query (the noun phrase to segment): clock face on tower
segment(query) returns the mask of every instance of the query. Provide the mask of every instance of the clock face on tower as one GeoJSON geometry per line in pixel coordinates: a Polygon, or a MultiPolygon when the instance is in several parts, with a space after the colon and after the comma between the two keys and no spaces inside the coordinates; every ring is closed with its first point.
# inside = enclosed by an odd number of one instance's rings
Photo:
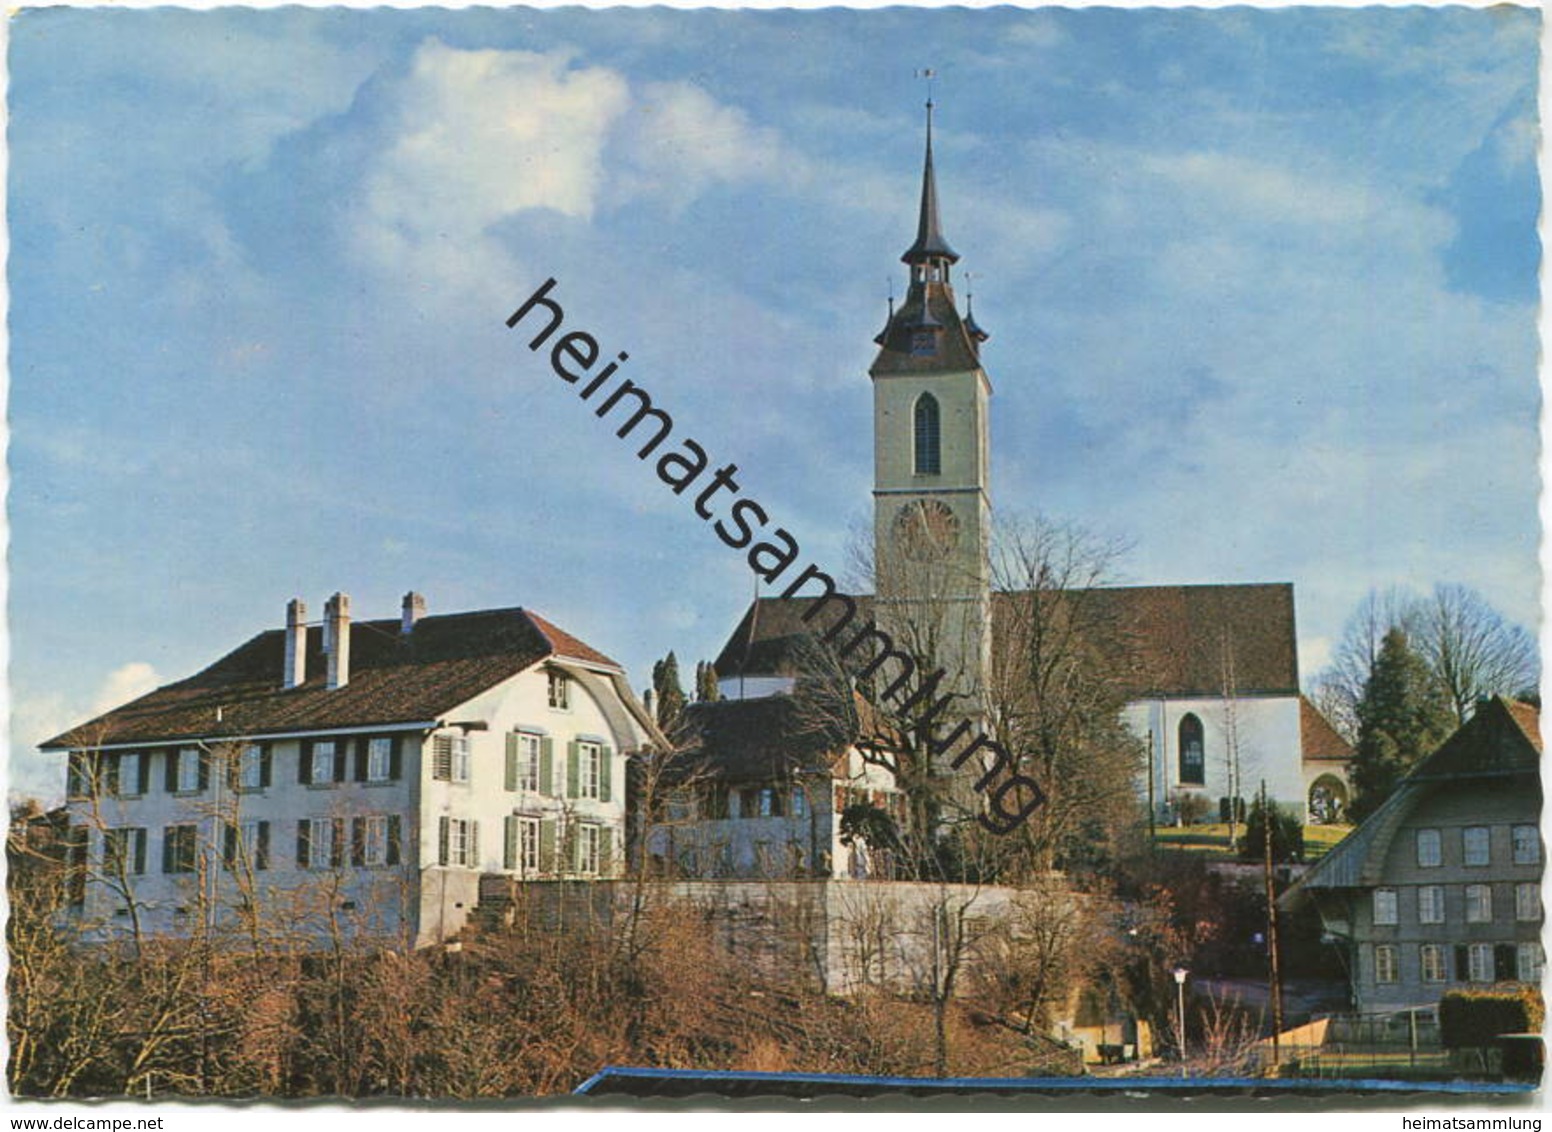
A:
{"type": "Polygon", "coordinates": [[[944,557],[958,545],[960,534],[959,520],[950,507],[938,500],[916,500],[903,506],[896,515],[894,523],[897,543],[908,557],[920,560],[944,557]]]}

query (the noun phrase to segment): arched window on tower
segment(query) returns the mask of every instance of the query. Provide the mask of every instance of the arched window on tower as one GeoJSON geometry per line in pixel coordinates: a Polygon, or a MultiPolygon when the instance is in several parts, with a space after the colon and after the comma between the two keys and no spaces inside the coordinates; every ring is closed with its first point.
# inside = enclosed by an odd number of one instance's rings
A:
{"type": "Polygon", "coordinates": [[[916,403],[914,413],[914,472],[918,475],[938,475],[941,471],[940,431],[940,418],[938,402],[930,393],[923,393],[916,403]]]}
{"type": "Polygon", "coordinates": [[[1205,785],[1204,733],[1201,721],[1193,714],[1188,714],[1182,718],[1179,727],[1179,784],[1184,785],[1205,785]]]}

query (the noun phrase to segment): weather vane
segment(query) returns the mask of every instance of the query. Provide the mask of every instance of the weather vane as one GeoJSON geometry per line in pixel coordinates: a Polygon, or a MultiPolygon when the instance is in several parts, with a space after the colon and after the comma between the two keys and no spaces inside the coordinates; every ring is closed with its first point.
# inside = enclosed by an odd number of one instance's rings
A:
{"type": "Polygon", "coordinates": [[[931,107],[933,100],[933,82],[937,76],[936,70],[932,68],[920,68],[915,71],[915,77],[923,80],[927,83],[928,99],[928,106],[931,107]]]}

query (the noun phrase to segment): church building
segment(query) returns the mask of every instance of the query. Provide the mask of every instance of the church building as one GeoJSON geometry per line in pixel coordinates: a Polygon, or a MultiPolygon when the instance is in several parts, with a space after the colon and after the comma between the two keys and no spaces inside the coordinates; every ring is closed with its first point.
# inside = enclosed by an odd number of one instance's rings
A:
{"type": "MultiPolygon", "coordinates": [[[[1015,596],[992,591],[989,413],[993,389],[980,353],[989,336],[976,322],[968,299],[961,314],[950,277],[960,257],[947,242],[941,220],[932,146],[933,108],[929,101],[917,236],[902,257],[909,273],[907,293],[875,340],[880,349],[870,370],[874,405],[873,595],[853,595],[860,616],[868,616],[903,650],[944,669],[943,692],[952,691],[972,720],[985,720],[985,690],[1002,626],[1009,623],[1015,596]]],[[[1293,586],[1289,583],[1109,587],[1084,591],[1085,600],[1102,611],[1107,639],[1092,644],[1113,659],[1128,703],[1122,716],[1148,750],[1137,788],[1160,821],[1217,820],[1266,784],[1270,797],[1308,821],[1314,784],[1322,819],[1345,800],[1345,746],[1299,691],[1293,586]]],[[[690,720],[716,713],[718,735],[734,735],[728,719],[741,711],[770,711],[758,701],[799,692],[812,657],[812,626],[802,618],[803,598],[757,598],[715,661],[721,692],[730,703],[692,706],[690,720]]],[[[735,743],[702,748],[702,771],[713,778],[747,761],[735,743]]],[[[841,765],[857,763],[843,736],[827,752],[841,765]]]]}

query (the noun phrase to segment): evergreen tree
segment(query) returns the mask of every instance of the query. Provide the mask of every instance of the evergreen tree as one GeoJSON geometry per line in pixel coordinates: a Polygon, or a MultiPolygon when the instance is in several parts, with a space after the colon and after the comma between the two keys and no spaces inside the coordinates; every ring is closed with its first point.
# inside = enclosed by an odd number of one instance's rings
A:
{"type": "Polygon", "coordinates": [[[676,724],[686,704],[686,697],[681,684],[676,656],[672,650],[665,658],[654,664],[652,676],[656,702],[656,716],[659,727],[668,730],[676,724]]]}
{"type": "Polygon", "coordinates": [[[716,671],[712,662],[702,661],[697,663],[696,690],[696,699],[700,702],[715,702],[721,699],[721,695],[718,683],[716,671]]]}
{"type": "Polygon", "coordinates": [[[1355,796],[1348,813],[1357,822],[1372,814],[1385,800],[1408,770],[1449,736],[1455,721],[1448,697],[1423,658],[1411,648],[1406,632],[1397,628],[1387,632],[1357,708],[1359,737],[1351,767],[1355,796]]]}

